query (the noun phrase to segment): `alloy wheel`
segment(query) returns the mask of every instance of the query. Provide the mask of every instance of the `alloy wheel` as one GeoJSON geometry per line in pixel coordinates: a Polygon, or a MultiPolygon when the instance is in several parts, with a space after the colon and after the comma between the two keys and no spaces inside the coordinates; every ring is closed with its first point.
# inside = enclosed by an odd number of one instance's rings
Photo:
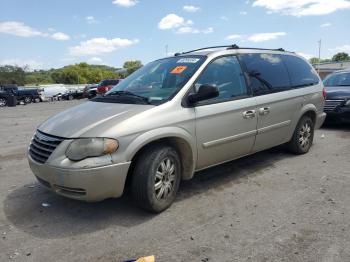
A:
{"type": "Polygon", "coordinates": [[[155,181],[154,185],[155,195],[158,200],[163,200],[167,199],[174,189],[176,174],[175,165],[173,161],[169,158],[164,158],[166,159],[162,160],[157,169],[155,177],[155,181]]]}
{"type": "Polygon", "coordinates": [[[307,147],[310,143],[311,131],[311,126],[306,122],[301,128],[299,132],[299,139],[298,141],[301,147],[303,148],[307,147]]]}

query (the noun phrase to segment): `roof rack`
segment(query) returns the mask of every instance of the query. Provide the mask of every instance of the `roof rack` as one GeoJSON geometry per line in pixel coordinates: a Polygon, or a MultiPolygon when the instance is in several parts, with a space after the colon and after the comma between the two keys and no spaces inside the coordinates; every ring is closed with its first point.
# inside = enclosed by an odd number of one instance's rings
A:
{"type": "Polygon", "coordinates": [[[192,50],[184,52],[176,53],[175,52],[174,56],[184,55],[182,54],[187,54],[199,51],[210,49],[222,48],[226,48],[226,50],[235,49],[242,49],[257,50],[274,51],[288,52],[283,49],[284,48],[272,49],[261,48],[243,47],[239,47],[238,45],[234,44],[232,45],[214,46],[202,48],[192,50]]]}

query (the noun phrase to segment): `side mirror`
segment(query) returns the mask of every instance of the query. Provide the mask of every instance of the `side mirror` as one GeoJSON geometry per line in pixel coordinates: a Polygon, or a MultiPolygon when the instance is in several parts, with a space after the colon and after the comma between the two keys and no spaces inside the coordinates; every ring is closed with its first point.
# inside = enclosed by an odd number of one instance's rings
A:
{"type": "Polygon", "coordinates": [[[193,105],[198,102],[201,101],[210,99],[219,96],[219,91],[217,87],[205,84],[200,86],[197,93],[191,94],[188,96],[187,101],[189,105],[193,105]]]}

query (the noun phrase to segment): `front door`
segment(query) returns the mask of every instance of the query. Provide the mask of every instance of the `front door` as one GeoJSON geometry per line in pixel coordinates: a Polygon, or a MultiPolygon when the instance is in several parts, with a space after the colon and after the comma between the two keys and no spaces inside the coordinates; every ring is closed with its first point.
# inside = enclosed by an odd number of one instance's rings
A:
{"type": "Polygon", "coordinates": [[[197,169],[201,169],[213,165],[217,164],[249,154],[253,147],[257,129],[257,115],[255,98],[251,97],[247,89],[244,77],[239,62],[235,56],[225,56],[216,59],[209,64],[196,81],[195,89],[204,84],[215,86],[219,89],[219,96],[213,99],[199,102],[195,107],[196,121],[196,131],[198,156],[197,169]]]}

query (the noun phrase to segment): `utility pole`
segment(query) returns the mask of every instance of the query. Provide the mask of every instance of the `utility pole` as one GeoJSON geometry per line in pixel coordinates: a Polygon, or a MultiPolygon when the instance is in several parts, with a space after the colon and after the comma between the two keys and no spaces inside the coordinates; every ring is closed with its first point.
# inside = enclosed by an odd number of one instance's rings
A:
{"type": "Polygon", "coordinates": [[[168,54],[168,44],[166,44],[165,47],[165,55],[167,58],[168,54]]]}
{"type": "Polygon", "coordinates": [[[321,48],[322,40],[321,38],[318,42],[319,52],[319,57],[318,55],[319,60],[318,65],[318,71],[317,69],[318,73],[319,74],[321,59],[321,48]]]}

